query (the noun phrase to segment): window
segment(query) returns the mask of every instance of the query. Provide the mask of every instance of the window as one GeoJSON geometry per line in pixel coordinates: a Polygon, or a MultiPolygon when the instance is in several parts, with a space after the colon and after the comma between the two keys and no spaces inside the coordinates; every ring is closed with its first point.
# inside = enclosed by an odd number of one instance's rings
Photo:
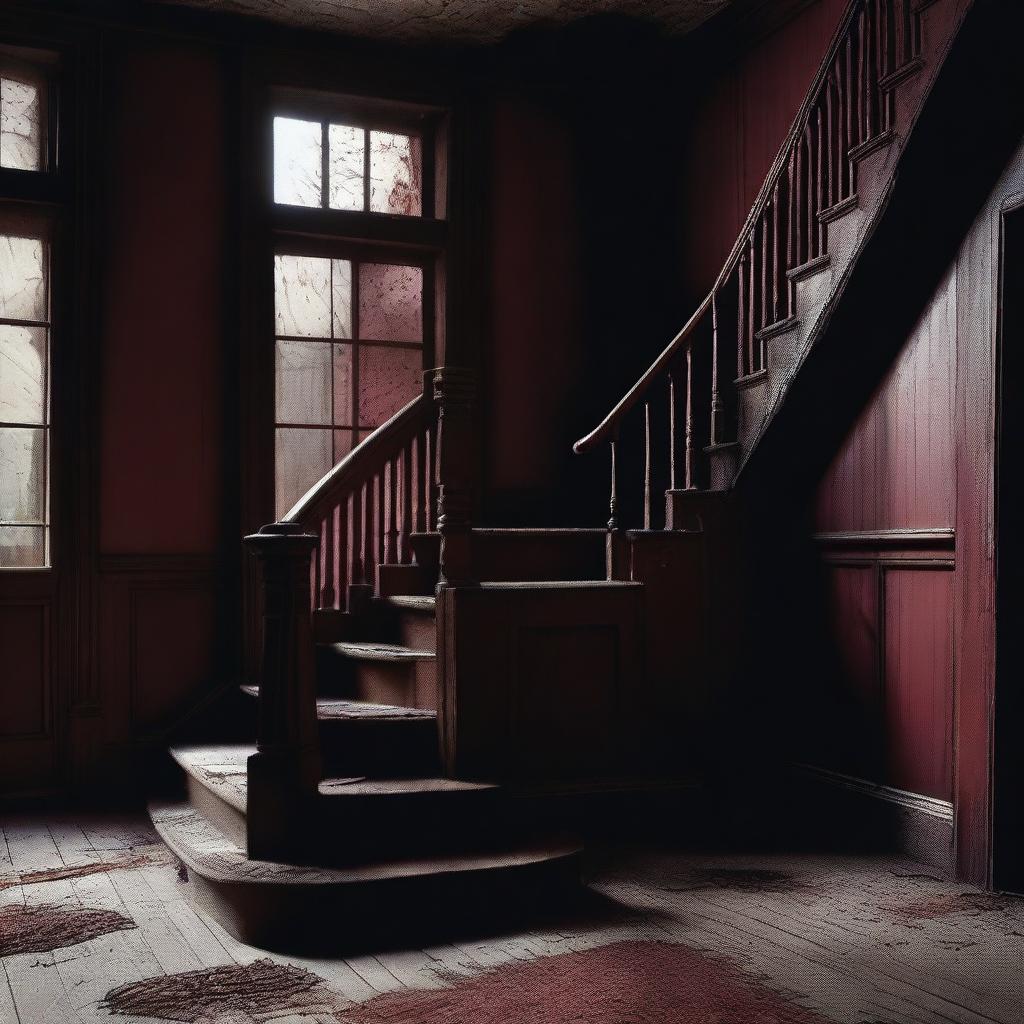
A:
{"type": "Polygon", "coordinates": [[[50,292],[49,247],[43,238],[0,233],[0,568],[42,567],[49,564],[49,405],[50,292]]]}
{"type": "Polygon", "coordinates": [[[45,71],[22,61],[15,51],[0,50],[0,569],[47,568],[51,563],[51,372],[52,282],[51,225],[53,211],[46,202],[51,167],[47,110],[48,80],[45,71]],[[22,184],[29,184],[35,203],[23,203],[22,184]]]}
{"type": "Polygon", "coordinates": [[[434,252],[416,233],[433,211],[431,191],[423,182],[432,180],[430,118],[412,118],[406,123],[316,113],[309,117],[292,101],[286,111],[272,115],[275,244],[274,263],[274,502],[279,518],[357,444],[423,391],[423,372],[433,358],[431,322],[434,252]],[[387,223],[388,229],[375,238],[376,225],[387,223]]]}
{"type": "Polygon", "coordinates": [[[278,116],[274,118],[274,201],[280,204],[414,216],[422,213],[422,145],[418,136],[324,121],[314,121],[278,116]]]}

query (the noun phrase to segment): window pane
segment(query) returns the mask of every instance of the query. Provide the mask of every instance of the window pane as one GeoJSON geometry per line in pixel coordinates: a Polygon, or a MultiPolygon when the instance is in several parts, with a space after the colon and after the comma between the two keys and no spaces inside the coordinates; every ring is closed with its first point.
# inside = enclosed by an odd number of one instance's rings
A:
{"type": "Polygon", "coordinates": [[[329,425],[331,421],[331,393],[330,374],[331,346],[320,342],[278,341],[276,347],[276,418],[278,422],[329,425]]]}
{"type": "Polygon", "coordinates": [[[359,408],[360,426],[369,427],[379,426],[422,392],[422,350],[376,346],[367,346],[359,348],[359,408]]]}
{"type": "Polygon", "coordinates": [[[43,321],[47,318],[45,248],[42,239],[0,235],[0,318],[43,321]]]}
{"type": "Polygon", "coordinates": [[[352,345],[333,345],[334,401],[334,424],[338,426],[346,426],[353,425],[352,410],[352,345]]]}
{"type": "Polygon", "coordinates": [[[275,290],[276,334],[280,336],[305,336],[331,338],[331,260],[323,258],[278,255],[275,259],[275,290]]]}
{"type": "Polygon", "coordinates": [[[41,428],[0,427],[0,522],[15,523],[41,523],[45,521],[45,465],[46,457],[45,430],[41,428]]]}
{"type": "Polygon", "coordinates": [[[332,267],[333,327],[335,338],[352,338],[352,263],[346,260],[332,260],[332,267]]]}
{"type": "Polygon", "coordinates": [[[361,128],[331,124],[329,130],[329,206],[334,209],[360,211],[364,209],[364,175],[365,131],[361,128]]]}
{"type": "Polygon", "coordinates": [[[353,439],[354,431],[348,430],[334,430],[334,464],[339,463],[349,452],[353,446],[353,439]]]}
{"type": "Polygon", "coordinates": [[[42,163],[41,96],[37,84],[4,78],[0,82],[0,167],[32,171],[41,169],[42,163]]]}
{"type": "Polygon", "coordinates": [[[371,131],[370,173],[371,185],[370,207],[373,212],[379,212],[417,216],[421,214],[421,140],[409,136],[377,131],[371,131]]]}
{"type": "Polygon", "coordinates": [[[44,424],[46,408],[46,328],[0,325],[0,421],[44,424]]]}
{"type": "Polygon", "coordinates": [[[320,123],[280,117],[274,117],[274,198],[277,203],[310,207],[322,206],[322,128],[320,123]]]}
{"type": "Polygon", "coordinates": [[[0,526],[0,568],[30,568],[43,567],[49,564],[47,552],[47,529],[43,527],[0,526]]]}
{"type": "Polygon", "coordinates": [[[418,342],[422,340],[422,307],[423,273],[421,268],[394,265],[366,263],[360,265],[359,333],[361,338],[372,340],[418,342]]]}
{"type": "Polygon", "coordinates": [[[278,428],[276,432],[275,470],[276,498],[276,516],[281,519],[308,489],[328,472],[332,466],[332,431],[328,429],[312,429],[278,428]]]}

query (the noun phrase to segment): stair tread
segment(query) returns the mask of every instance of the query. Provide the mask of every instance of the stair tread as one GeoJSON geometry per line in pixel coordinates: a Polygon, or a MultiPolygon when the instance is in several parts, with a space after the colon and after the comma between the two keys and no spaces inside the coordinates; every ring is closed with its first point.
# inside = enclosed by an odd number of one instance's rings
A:
{"type": "Polygon", "coordinates": [[[520,842],[498,850],[406,859],[381,860],[339,868],[312,867],[249,859],[245,852],[187,803],[152,803],[148,811],[162,840],[187,867],[206,879],[249,885],[333,886],[421,876],[432,876],[524,866],[541,863],[579,854],[582,848],[576,840],[562,837],[520,842]]]}
{"type": "MultiPolygon", "coordinates": [[[[317,697],[318,720],[371,720],[375,721],[436,720],[437,716],[435,711],[428,709],[421,709],[326,697],[317,697]]],[[[240,688],[249,696],[258,697],[258,686],[244,685],[240,688]]]]}
{"type": "Polygon", "coordinates": [[[410,610],[434,612],[436,608],[436,598],[432,595],[392,595],[383,599],[385,603],[393,607],[410,610]]]}
{"type": "Polygon", "coordinates": [[[406,662],[435,660],[436,656],[433,651],[415,649],[396,644],[372,642],[339,641],[318,646],[330,648],[343,656],[356,659],[390,662],[406,662]]]}
{"type": "Polygon", "coordinates": [[[254,745],[243,744],[239,745],[185,745],[170,748],[171,756],[187,774],[219,796],[226,803],[242,813],[246,813],[247,759],[256,749],[254,745]]]}
{"type": "Polygon", "coordinates": [[[390,778],[374,779],[363,777],[349,778],[329,778],[321,781],[318,788],[322,796],[396,796],[426,793],[460,793],[497,791],[500,787],[495,783],[475,782],[437,777],[390,778]]]}

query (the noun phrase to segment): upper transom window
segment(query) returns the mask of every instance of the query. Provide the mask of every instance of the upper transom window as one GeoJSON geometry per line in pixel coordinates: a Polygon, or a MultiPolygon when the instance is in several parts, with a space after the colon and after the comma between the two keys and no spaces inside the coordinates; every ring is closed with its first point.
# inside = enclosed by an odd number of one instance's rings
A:
{"type": "Polygon", "coordinates": [[[48,158],[47,78],[41,69],[0,56],[0,169],[27,171],[46,171],[48,158]]]}
{"type": "Polygon", "coordinates": [[[423,209],[422,140],[418,135],[323,120],[308,120],[276,115],[274,122],[274,201],[280,204],[339,210],[420,216],[423,209]]]}

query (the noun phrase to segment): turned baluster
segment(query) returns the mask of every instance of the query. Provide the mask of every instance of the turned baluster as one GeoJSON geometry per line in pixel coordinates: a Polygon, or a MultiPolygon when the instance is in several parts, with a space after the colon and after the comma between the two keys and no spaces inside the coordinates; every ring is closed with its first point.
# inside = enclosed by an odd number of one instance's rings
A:
{"type": "Polygon", "coordinates": [[[738,267],[738,310],[737,321],[738,325],[737,336],[737,378],[745,377],[744,355],[746,331],[746,285],[747,255],[744,250],[740,255],[738,267]]]}
{"type": "Polygon", "coordinates": [[[827,182],[825,203],[827,208],[834,206],[837,200],[837,187],[834,162],[834,134],[833,111],[833,82],[831,72],[826,81],[826,114],[825,125],[827,149],[826,154],[826,168],[827,182]]]}
{"type": "Polygon", "coordinates": [[[348,558],[348,524],[347,520],[348,502],[347,496],[335,505],[333,528],[336,540],[332,564],[335,591],[333,605],[340,610],[345,610],[344,599],[344,584],[348,558]]]}
{"type": "MultiPolygon", "coordinates": [[[[773,236],[772,245],[772,270],[771,274],[772,290],[772,324],[780,320],[779,293],[781,272],[780,263],[780,218],[779,213],[780,191],[779,181],[777,180],[774,187],[772,205],[773,216],[772,223],[773,236]]],[[[762,351],[762,362],[764,362],[764,355],[762,351]]]]}
{"type": "Polygon", "coordinates": [[[756,305],[755,301],[756,283],[756,253],[754,237],[755,225],[749,240],[749,278],[746,345],[746,358],[747,372],[751,374],[755,370],[754,359],[755,315],[756,305]]]}
{"type": "MultiPolygon", "coordinates": [[[[710,442],[712,446],[720,443],[722,436],[722,413],[719,379],[719,347],[717,301],[717,293],[712,293],[712,365],[710,442]]],[[[690,369],[692,357],[688,346],[687,355],[687,423],[689,425],[691,381],[692,376],[690,369]]],[[[688,429],[686,451],[687,479],[686,487],[691,486],[690,476],[691,454],[691,433],[688,429]]]]}
{"type": "Polygon", "coordinates": [[[686,351],[686,395],[685,418],[685,486],[688,491],[694,488],[693,473],[694,438],[693,393],[693,349],[692,344],[688,344],[686,351]]]}
{"type": "Polygon", "coordinates": [[[437,451],[438,498],[437,505],[437,528],[441,538],[439,587],[461,586],[473,583],[472,554],[472,517],[475,446],[473,419],[473,405],[475,393],[475,376],[470,369],[459,367],[439,367],[433,371],[433,395],[438,408],[437,451]]]}
{"type": "Polygon", "coordinates": [[[824,133],[823,112],[819,105],[817,112],[817,188],[816,192],[817,206],[815,213],[815,218],[817,222],[817,255],[825,253],[825,225],[819,215],[823,209],[823,204],[825,184],[824,150],[825,138],[824,133]]]}
{"type": "Polygon", "coordinates": [[[397,452],[389,461],[387,465],[388,485],[388,505],[387,514],[388,534],[387,555],[385,561],[389,563],[401,563],[400,548],[400,533],[399,529],[400,517],[398,465],[399,456],[397,452]]]}
{"type": "MultiPolygon", "coordinates": [[[[792,269],[795,265],[795,210],[797,206],[797,200],[794,185],[795,154],[791,153],[788,165],[788,182],[787,205],[788,212],[786,270],[792,269]]],[[[786,276],[787,305],[787,317],[795,314],[795,284],[786,276]]]]}
{"type": "Polygon", "coordinates": [[[853,62],[852,35],[848,34],[846,40],[846,55],[844,69],[844,101],[845,105],[844,132],[842,155],[847,181],[847,195],[853,195],[855,191],[854,169],[853,162],[849,155],[853,145],[853,113],[854,109],[853,94],[853,62]]]}
{"type": "Polygon", "coordinates": [[[401,519],[399,560],[401,564],[408,564],[411,560],[410,534],[412,530],[413,515],[412,506],[412,477],[413,473],[412,452],[412,439],[401,452],[401,519]]]}
{"type": "Polygon", "coordinates": [[[651,432],[650,403],[644,402],[644,496],[643,500],[644,516],[644,530],[651,530],[651,432]]]}
{"type": "Polygon", "coordinates": [[[335,548],[334,525],[334,511],[332,506],[322,518],[321,539],[319,555],[320,569],[320,582],[318,608],[333,608],[335,591],[334,552],[335,548]]]}
{"type": "Polygon", "coordinates": [[[436,528],[436,467],[434,445],[434,437],[429,427],[424,435],[424,443],[425,457],[424,462],[425,478],[425,505],[426,527],[428,531],[436,528]]]}

